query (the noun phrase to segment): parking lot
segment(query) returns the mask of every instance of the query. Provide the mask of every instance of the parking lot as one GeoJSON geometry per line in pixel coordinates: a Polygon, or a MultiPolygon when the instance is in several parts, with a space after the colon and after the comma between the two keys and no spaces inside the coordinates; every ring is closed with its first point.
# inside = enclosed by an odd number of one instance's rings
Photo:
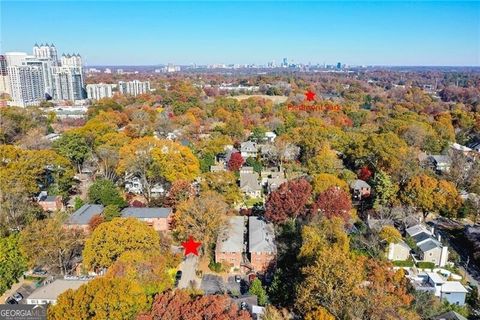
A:
{"type": "Polygon", "coordinates": [[[240,283],[236,282],[234,276],[229,276],[226,282],[219,276],[211,274],[208,274],[203,276],[201,283],[201,288],[206,294],[225,293],[234,295],[238,295],[243,294],[246,289],[246,282],[242,279],[240,283]]]}

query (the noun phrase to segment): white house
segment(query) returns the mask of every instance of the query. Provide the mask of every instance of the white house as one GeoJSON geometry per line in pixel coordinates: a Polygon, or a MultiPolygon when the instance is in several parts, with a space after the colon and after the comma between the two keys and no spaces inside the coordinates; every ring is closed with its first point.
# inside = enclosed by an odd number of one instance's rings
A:
{"type": "Polygon", "coordinates": [[[257,157],[258,149],[256,142],[248,141],[246,142],[241,143],[241,149],[240,147],[241,156],[245,159],[247,159],[249,157],[255,158],[257,157]]]}
{"type": "Polygon", "coordinates": [[[410,253],[411,249],[404,241],[400,241],[397,243],[393,243],[393,242],[389,244],[387,256],[389,260],[394,261],[403,261],[408,260],[409,256],[410,258],[410,253]]]}
{"type": "Polygon", "coordinates": [[[66,291],[70,289],[76,290],[77,289],[84,284],[88,283],[88,280],[69,280],[59,279],[47,284],[42,286],[36,289],[33,293],[28,296],[26,300],[26,304],[55,304],[59,295],[66,291]]]}
{"type": "Polygon", "coordinates": [[[445,266],[448,260],[448,247],[442,244],[440,235],[435,239],[434,229],[428,229],[425,225],[419,224],[406,229],[407,235],[411,237],[415,242],[418,249],[418,259],[421,261],[431,262],[438,266],[442,267],[445,266]]]}

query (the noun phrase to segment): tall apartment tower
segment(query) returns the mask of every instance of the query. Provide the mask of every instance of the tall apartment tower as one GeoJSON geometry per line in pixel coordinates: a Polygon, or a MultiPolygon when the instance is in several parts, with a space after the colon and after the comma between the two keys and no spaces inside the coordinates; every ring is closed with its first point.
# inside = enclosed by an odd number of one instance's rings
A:
{"type": "Polygon", "coordinates": [[[52,65],[56,66],[57,64],[58,66],[58,56],[56,47],[52,44],[48,45],[49,44],[40,44],[42,45],[35,44],[33,48],[33,53],[34,57],[39,58],[44,58],[49,59],[52,61],[52,65]]]}
{"type": "Polygon", "coordinates": [[[11,96],[10,83],[7,69],[7,65],[6,56],[4,55],[0,55],[0,95],[5,93],[11,96]]]}
{"type": "Polygon", "coordinates": [[[120,81],[118,82],[118,86],[119,92],[125,95],[130,95],[135,96],[146,93],[150,91],[150,82],[148,81],[143,82],[138,80],[132,80],[134,81],[123,82],[125,81],[120,81]]]}
{"type": "Polygon", "coordinates": [[[87,94],[88,99],[97,100],[104,98],[109,98],[113,96],[113,92],[112,89],[113,85],[111,84],[107,84],[102,83],[98,84],[87,84],[86,88],[87,94]]]}

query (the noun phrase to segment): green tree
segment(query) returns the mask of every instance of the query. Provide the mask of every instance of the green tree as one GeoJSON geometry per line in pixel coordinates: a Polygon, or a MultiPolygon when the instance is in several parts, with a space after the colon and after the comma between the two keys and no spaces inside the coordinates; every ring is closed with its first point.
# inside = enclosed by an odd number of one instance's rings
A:
{"type": "Polygon", "coordinates": [[[74,210],[77,210],[82,207],[85,203],[81,198],[77,196],[76,198],[75,196],[74,203],[74,210]]]}
{"type": "Polygon", "coordinates": [[[200,168],[202,173],[205,173],[210,171],[210,167],[214,165],[215,163],[215,156],[211,153],[206,153],[205,155],[201,156],[199,160],[200,162],[200,168]]]}
{"type": "Polygon", "coordinates": [[[66,132],[57,140],[53,144],[53,148],[61,155],[69,159],[76,167],[79,173],[81,171],[81,167],[85,160],[89,157],[90,153],[90,147],[85,137],[79,133],[75,132],[66,132]]]}
{"type": "Polygon", "coordinates": [[[114,205],[108,205],[104,208],[103,215],[106,221],[110,221],[114,218],[120,217],[121,214],[119,209],[118,206],[114,205]]]}
{"type": "Polygon", "coordinates": [[[264,306],[267,302],[268,297],[266,292],[262,285],[261,281],[257,278],[251,282],[250,287],[248,292],[249,294],[257,296],[259,305],[264,306]]]}
{"type": "Polygon", "coordinates": [[[241,200],[242,196],[241,192],[237,184],[236,177],[234,173],[229,171],[223,171],[221,172],[211,172],[203,174],[201,179],[200,186],[202,192],[213,191],[223,196],[228,204],[234,204],[241,200]]]}
{"type": "Polygon", "coordinates": [[[86,242],[83,253],[84,263],[88,269],[97,270],[103,268],[107,268],[113,263],[124,253],[128,251],[145,251],[154,250],[158,248],[160,244],[160,238],[156,231],[145,223],[134,218],[116,218],[111,221],[100,224],[93,232],[90,237],[86,242]]]}
{"type": "Polygon", "coordinates": [[[375,198],[374,203],[374,207],[378,208],[382,206],[389,206],[393,205],[396,199],[399,189],[398,185],[393,182],[391,178],[386,172],[382,170],[378,170],[375,174],[373,181],[373,185],[375,192],[374,191],[375,198]]]}
{"type": "Polygon", "coordinates": [[[101,204],[105,206],[113,205],[119,208],[123,208],[126,204],[125,200],[122,197],[118,189],[112,181],[104,179],[98,179],[91,185],[88,191],[88,198],[91,203],[101,204]]]}
{"type": "Polygon", "coordinates": [[[25,257],[19,249],[19,234],[12,234],[7,237],[0,238],[0,294],[2,294],[7,290],[21,277],[23,273],[27,268],[27,261],[25,257]]]}
{"type": "Polygon", "coordinates": [[[250,166],[253,167],[253,170],[258,173],[261,173],[263,167],[261,162],[258,160],[251,157],[248,157],[245,162],[246,166],[250,166]]]}

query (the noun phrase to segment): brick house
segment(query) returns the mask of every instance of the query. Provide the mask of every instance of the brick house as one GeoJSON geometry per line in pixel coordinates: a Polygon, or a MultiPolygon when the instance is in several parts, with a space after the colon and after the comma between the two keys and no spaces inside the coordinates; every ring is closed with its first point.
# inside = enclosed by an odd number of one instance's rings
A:
{"type": "Polygon", "coordinates": [[[77,210],[68,218],[64,224],[65,227],[70,228],[78,228],[82,230],[87,233],[89,232],[89,223],[92,218],[96,215],[101,215],[104,209],[104,205],[92,204],[85,204],[77,210]]]}
{"type": "Polygon", "coordinates": [[[245,217],[241,216],[233,216],[228,219],[228,225],[220,233],[217,239],[217,242],[215,250],[215,261],[218,263],[222,263],[229,265],[233,268],[240,268],[242,261],[242,256],[244,251],[244,234],[246,230],[245,223],[245,217]]]}
{"type": "Polygon", "coordinates": [[[48,212],[61,211],[63,210],[64,206],[63,207],[62,197],[57,195],[58,196],[49,196],[45,193],[41,193],[41,194],[38,199],[38,203],[42,208],[43,210],[48,212]]]}
{"type": "Polygon", "coordinates": [[[258,272],[265,272],[270,265],[274,263],[277,251],[274,241],[274,229],[272,224],[266,222],[260,217],[251,216],[249,219],[249,224],[248,228],[249,232],[249,248],[250,262],[253,268],[258,272]]]}
{"type": "Polygon", "coordinates": [[[124,218],[133,217],[145,222],[149,225],[153,227],[157,231],[169,231],[172,218],[172,208],[165,208],[157,207],[147,208],[127,207],[121,211],[121,216],[124,218]]]}

